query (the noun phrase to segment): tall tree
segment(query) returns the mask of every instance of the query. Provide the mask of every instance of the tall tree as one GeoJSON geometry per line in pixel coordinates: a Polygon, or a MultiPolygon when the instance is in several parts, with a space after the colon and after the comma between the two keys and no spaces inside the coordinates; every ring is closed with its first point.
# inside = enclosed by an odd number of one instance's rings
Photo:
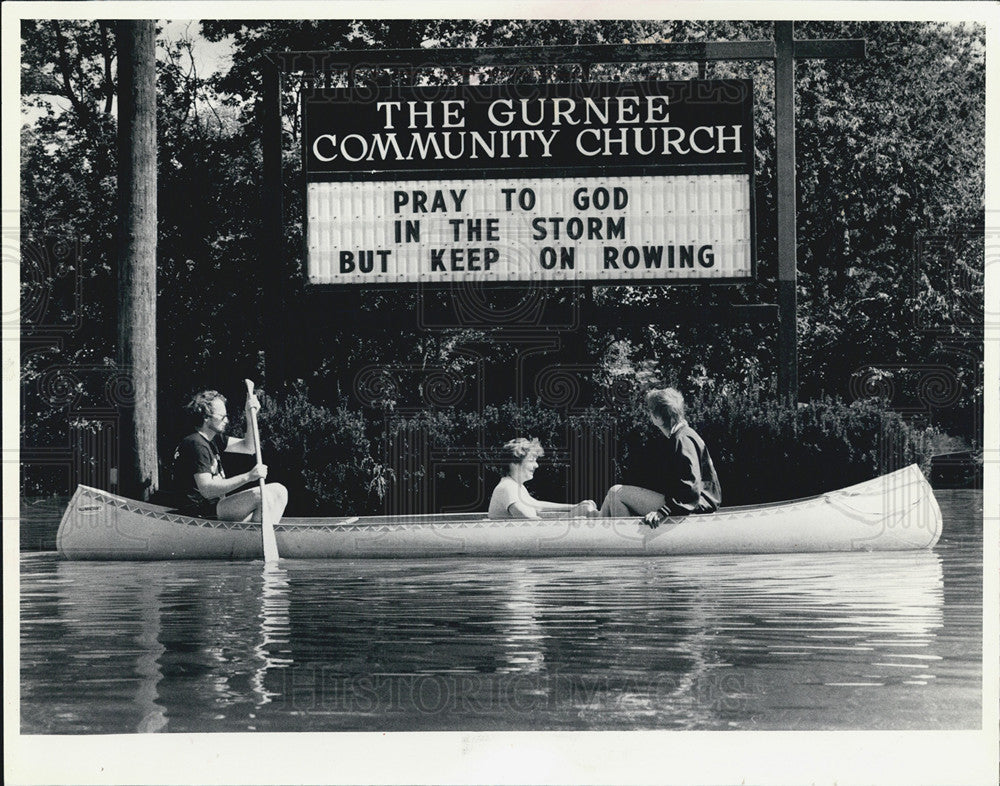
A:
{"type": "Polygon", "coordinates": [[[135,396],[134,405],[127,410],[122,426],[123,462],[120,489],[128,495],[147,499],[158,486],[156,407],[156,317],[157,181],[155,22],[151,20],[129,20],[118,22],[119,77],[118,92],[119,124],[119,191],[121,220],[119,243],[119,366],[131,374],[135,396]]]}

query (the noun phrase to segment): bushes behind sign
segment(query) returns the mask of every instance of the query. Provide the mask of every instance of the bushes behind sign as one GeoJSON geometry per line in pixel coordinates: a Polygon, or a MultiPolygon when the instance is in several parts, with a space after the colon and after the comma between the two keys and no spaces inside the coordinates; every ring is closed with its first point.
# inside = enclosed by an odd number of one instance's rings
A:
{"type": "MultiPolygon", "coordinates": [[[[488,496],[504,469],[496,448],[515,436],[536,436],[547,450],[531,488],[536,497],[561,501],[589,496],[599,502],[610,484],[620,482],[656,487],[662,437],[651,428],[641,408],[591,409],[568,415],[534,403],[488,406],[478,413],[445,408],[406,413],[346,407],[329,408],[312,403],[307,389],[300,385],[281,398],[264,398],[261,418],[272,476],[290,489],[292,515],[316,515],[447,512],[462,509],[485,509],[488,496]]],[[[931,455],[943,436],[938,430],[912,425],[874,399],[848,404],[830,397],[793,408],[750,393],[690,401],[687,419],[709,444],[723,486],[725,506],[802,497],[849,485],[915,462],[928,474],[931,455]]]]}

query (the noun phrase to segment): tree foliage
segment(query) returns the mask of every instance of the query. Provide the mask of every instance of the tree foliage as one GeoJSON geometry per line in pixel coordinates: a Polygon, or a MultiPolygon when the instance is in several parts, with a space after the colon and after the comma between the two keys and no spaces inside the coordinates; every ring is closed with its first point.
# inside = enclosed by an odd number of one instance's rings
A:
{"type": "MultiPolygon", "coordinates": [[[[861,37],[869,48],[865,60],[809,60],[796,63],[800,370],[802,397],[892,395],[889,406],[935,420],[966,439],[978,441],[982,392],[985,47],[983,27],[924,23],[813,22],[796,26],[798,38],[861,37]]],[[[161,40],[158,59],[159,189],[158,333],[162,456],[179,437],[178,405],[195,388],[216,387],[239,400],[240,379],[262,373],[261,269],[278,261],[261,259],[261,74],[266,53],[284,50],[338,50],[763,39],[773,35],[770,22],[510,20],[215,20],[201,23],[206,40],[231,42],[231,64],[215,75],[198,74],[189,40],[161,40]]],[[[22,23],[22,102],[27,118],[21,134],[22,268],[22,443],[33,447],[64,444],[68,417],[86,426],[81,410],[108,404],[108,378],[115,370],[115,61],[112,23],[43,20],[22,23]]],[[[428,374],[480,380],[487,401],[470,398],[447,406],[477,408],[535,394],[531,374],[562,365],[579,370],[588,405],[628,375],[675,384],[690,394],[711,386],[766,391],[774,386],[777,326],[633,325],[626,319],[540,339],[533,350],[496,337],[492,328],[401,332],[384,325],[358,331],[344,313],[413,313],[425,296],[447,308],[447,295],[384,290],[319,299],[307,292],[302,271],[302,191],[298,175],[297,82],[289,78],[284,96],[285,271],[303,340],[288,348],[315,398],[332,412],[358,405],[358,380],[373,367],[395,370],[399,405],[425,405],[428,374]]],[[[768,62],[707,63],[707,77],[751,77],[755,84],[757,281],[738,287],[605,287],[594,291],[595,302],[658,304],[667,316],[674,305],[775,302],[776,244],[774,153],[773,68],[768,62]]],[[[569,81],[584,77],[579,66],[541,68],[529,64],[516,68],[475,68],[467,76],[482,82],[569,81]]],[[[591,80],[697,77],[698,64],[593,65],[591,80]]],[[[417,61],[403,72],[372,69],[365,77],[375,82],[458,83],[467,74],[417,61]]],[[[487,293],[497,311],[522,301],[527,293],[518,290],[487,293]]],[[[570,288],[546,293],[554,308],[564,308],[578,293],[570,288]]]]}

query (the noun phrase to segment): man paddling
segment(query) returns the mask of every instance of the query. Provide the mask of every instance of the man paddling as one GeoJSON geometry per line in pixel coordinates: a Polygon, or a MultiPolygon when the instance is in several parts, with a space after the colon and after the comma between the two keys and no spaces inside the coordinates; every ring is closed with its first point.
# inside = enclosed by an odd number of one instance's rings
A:
{"type": "MultiPolygon", "coordinates": [[[[227,479],[222,464],[222,452],[256,454],[256,448],[251,432],[241,439],[226,435],[228,420],[225,397],[215,390],[206,390],[194,395],[185,408],[199,426],[197,430],[183,439],[174,452],[174,481],[181,499],[178,506],[183,512],[197,516],[233,521],[249,520],[260,507],[261,490],[259,486],[239,491],[244,486],[267,477],[267,466],[260,462],[247,472],[227,479]]],[[[267,508],[275,522],[279,521],[287,504],[287,489],[280,483],[266,483],[263,487],[267,508]]],[[[246,410],[247,423],[251,421],[254,412],[260,408],[259,400],[252,393],[247,397],[246,410]]]]}

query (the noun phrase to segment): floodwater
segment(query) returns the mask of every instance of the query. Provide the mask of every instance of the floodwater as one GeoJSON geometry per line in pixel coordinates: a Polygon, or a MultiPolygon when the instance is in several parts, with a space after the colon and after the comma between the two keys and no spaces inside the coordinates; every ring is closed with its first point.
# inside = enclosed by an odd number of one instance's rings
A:
{"type": "Polygon", "coordinates": [[[973,729],[982,724],[982,492],[936,491],[945,520],[940,545],[928,552],[582,559],[282,561],[278,567],[232,562],[91,563],[60,561],[52,551],[21,554],[21,733],[72,734],[172,732],[608,729],[973,729]]]}

